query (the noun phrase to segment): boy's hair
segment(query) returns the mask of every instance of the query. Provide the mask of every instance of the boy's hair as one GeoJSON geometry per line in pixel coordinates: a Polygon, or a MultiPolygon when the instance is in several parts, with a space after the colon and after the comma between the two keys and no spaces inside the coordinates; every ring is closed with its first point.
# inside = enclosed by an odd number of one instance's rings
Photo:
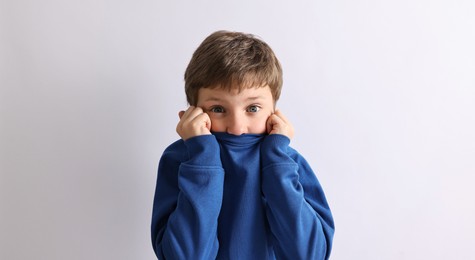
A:
{"type": "Polygon", "coordinates": [[[282,75],[282,68],[272,49],[263,41],[251,34],[247,34],[239,32],[221,31],[217,31],[208,36],[195,51],[187,68],[184,75],[185,83],[185,90],[188,103],[195,106],[198,100],[198,92],[200,88],[220,88],[229,90],[236,89],[240,92],[245,88],[262,87],[269,85],[275,103],[279,99],[283,82],[282,75]]]}

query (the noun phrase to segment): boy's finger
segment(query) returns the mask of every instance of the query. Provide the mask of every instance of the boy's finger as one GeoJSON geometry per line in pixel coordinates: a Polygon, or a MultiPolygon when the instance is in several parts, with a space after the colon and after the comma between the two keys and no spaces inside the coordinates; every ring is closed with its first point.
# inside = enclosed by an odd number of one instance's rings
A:
{"type": "Polygon", "coordinates": [[[211,120],[208,115],[209,114],[203,113],[199,115],[194,119],[199,121],[197,122],[201,122],[204,123],[206,128],[209,130],[211,130],[211,120]]]}
{"type": "Polygon", "coordinates": [[[189,107],[185,110],[183,112],[183,110],[179,112],[180,119],[182,119],[182,117],[185,117],[186,118],[193,109],[193,107],[191,106],[189,107]]]}
{"type": "Polygon", "coordinates": [[[286,123],[287,123],[289,122],[285,115],[279,110],[276,110],[274,114],[280,118],[286,123]]]}
{"type": "Polygon", "coordinates": [[[276,126],[284,124],[284,122],[278,115],[274,114],[273,114],[268,118],[266,126],[267,130],[267,131],[269,134],[275,130],[276,130],[275,127],[276,126]]]}
{"type": "Polygon", "coordinates": [[[191,106],[185,111],[184,112],[180,118],[181,120],[183,117],[183,120],[188,121],[193,120],[193,118],[194,118],[200,114],[203,113],[202,109],[198,107],[192,106],[191,106]]]}
{"type": "Polygon", "coordinates": [[[286,117],[280,111],[276,111],[275,113],[270,116],[269,116],[268,120],[266,124],[266,129],[269,135],[270,134],[282,134],[288,136],[289,138],[293,138],[294,132],[294,130],[292,126],[288,121],[286,117]]]}

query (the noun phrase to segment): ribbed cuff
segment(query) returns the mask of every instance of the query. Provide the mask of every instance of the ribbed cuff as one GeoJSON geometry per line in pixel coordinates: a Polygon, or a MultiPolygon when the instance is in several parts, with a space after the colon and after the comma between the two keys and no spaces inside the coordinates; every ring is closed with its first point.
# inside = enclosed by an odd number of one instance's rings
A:
{"type": "Polygon", "coordinates": [[[278,134],[271,134],[266,137],[262,143],[261,148],[261,155],[263,167],[265,167],[275,163],[285,163],[289,158],[287,154],[287,150],[290,144],[290,140],[287,136],[278,134]]]}
{"type": "Polygon", "coordinates": [[[210,166],[221,166],[220,154],[220,150],[219,145],[214,135],[200,135],[187,139],[184,143],[187,148],[188,154],[188,161],[185,163],[191,165],[210,166]]]}

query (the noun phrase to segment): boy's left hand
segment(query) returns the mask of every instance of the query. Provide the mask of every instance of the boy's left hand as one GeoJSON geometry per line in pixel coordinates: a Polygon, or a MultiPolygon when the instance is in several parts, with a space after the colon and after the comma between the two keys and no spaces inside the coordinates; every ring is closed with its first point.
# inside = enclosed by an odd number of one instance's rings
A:
{"type": "Polygon", "coordinates": [[[293,127],[285,116],[279,111],[281,110],[276,110],[267,120],[266,127],[268,134],[281,134],[286,136],[290,139],[292,139],[294,135],[294,129],[293,127]]]}

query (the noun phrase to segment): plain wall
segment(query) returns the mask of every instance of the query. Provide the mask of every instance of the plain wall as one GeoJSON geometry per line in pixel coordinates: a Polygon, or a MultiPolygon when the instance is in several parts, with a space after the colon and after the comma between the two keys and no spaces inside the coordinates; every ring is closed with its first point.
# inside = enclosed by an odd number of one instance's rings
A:
{"type": "Polygon", "coordinates": [[[278,105],[296,127],[296,135],[291,144],[310,161],[324,188],[335,218],[336,230],[332,259],[475,259],[475,220],[475,115],[475,4],[471,1],[376,1],[227,1],[73,0],[2,0],[0,7],[0,259],[18,260],[23,259],[154,259],[149,229],[158,160],[166,146],[179,137],[175,132],[178,111],[186,107],[183,85],[183,72],[194,50],[207,35],[220,28],[257,34],[274,48],[284,68],[284,91],[278,105]]]}

